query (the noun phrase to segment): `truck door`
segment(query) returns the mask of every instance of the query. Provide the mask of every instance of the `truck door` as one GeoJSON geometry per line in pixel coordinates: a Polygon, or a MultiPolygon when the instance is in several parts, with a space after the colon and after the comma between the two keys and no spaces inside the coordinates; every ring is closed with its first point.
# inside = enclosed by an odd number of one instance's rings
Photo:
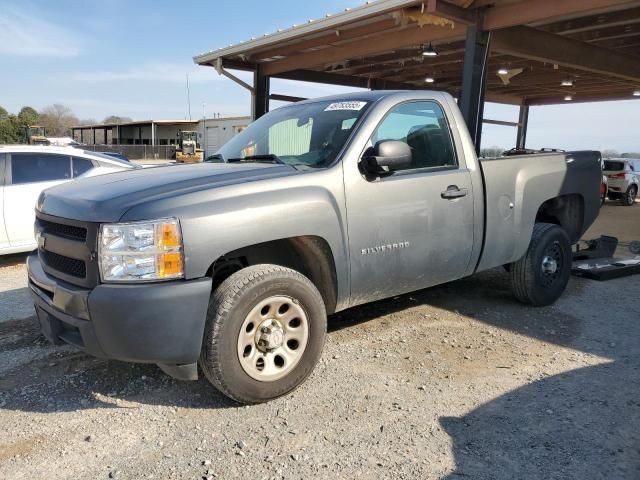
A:
{"type": "MultiPolygon", "coordinates": [[[[351,301],[353,305],[419,289],[463,277],[470,260],[474,239],[474,201],[470,172],[458,160],[447,119],[440,105],[434,101],[413,101],[400,104],[391,109],[376,128],[368,145],[384,140],[399,140],[408,144],[412,152],[412,161],[409,168],[378,178],[367,178],[361,174],[345,173],[345,181],[351,272],[351,301]]],[[[351,163],[346,168],[358,168],[351,163]]]]}

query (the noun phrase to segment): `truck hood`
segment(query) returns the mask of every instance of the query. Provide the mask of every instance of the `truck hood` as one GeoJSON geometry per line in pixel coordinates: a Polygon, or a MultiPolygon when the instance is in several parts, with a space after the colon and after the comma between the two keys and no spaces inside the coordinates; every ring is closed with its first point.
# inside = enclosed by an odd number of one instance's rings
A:
{"type": "Polygon", "coordinates": [[[116,222],[131,208],[140,204],[178,196],[194,192],[230,185],[292,175],[298,172],[293,166],[252,163],[242,164],[201,164],[174,165],[125,171],[72,181],[46,190],[41,194],[36,207],[39,211],[52,216],[90,222],[116,222]]]}

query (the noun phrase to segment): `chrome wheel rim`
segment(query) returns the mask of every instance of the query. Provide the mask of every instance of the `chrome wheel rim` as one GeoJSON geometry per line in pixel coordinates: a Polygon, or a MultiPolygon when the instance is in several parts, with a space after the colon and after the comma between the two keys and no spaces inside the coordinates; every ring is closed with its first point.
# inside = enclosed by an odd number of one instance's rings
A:
{"type": "Polygon", "coordinates": [[[636,194],[637,194],[635,189],[634,188],[630,188],[628,192],[628,202],[632,204],[635,202],[636,194]]]}
{"type": "Polygon", "coordinates": [[[253,307],[245,319],[239,332],[237,346],[238,358],[243,369],[250,377],[258,381],[269,382],[275,381],[284,377],[294,369],[301,359],[307,346],[309,330],[307,315],[296,300],[286,296],[271,296],[261,301],[253,307]]]}

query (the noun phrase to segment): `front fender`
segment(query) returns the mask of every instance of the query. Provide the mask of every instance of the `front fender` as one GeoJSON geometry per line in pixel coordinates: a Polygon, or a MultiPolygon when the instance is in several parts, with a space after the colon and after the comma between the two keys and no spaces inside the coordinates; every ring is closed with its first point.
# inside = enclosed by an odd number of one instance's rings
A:
{"type": "Polygon", "coordinates": [[[338,303],[347,298],[349,281],[347,240],[344,210],[344,194],[341,168],[334,168],[326,170],[302,173],[292,176],[227,186],[150,203],[130,211],[127,216],[133,218],[155,218],[175,216],[180,220],[184,242],[185,262],[185,275],[188,280],[205,276],[210,266],[220,257],[231,251],[269,241],[308,235],[323,238],[330,247],[335,262],[338,292],[338,303]]]}

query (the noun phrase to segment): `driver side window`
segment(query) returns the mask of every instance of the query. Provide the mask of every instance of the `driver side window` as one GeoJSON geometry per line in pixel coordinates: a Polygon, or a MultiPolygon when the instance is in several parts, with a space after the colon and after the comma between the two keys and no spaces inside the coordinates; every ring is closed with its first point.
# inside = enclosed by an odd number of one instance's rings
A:
{"type": "Polygon", "coordinates": [[[442,108],[435,102],[431,101],[407,102],[397,106],[390,111],[377,128],[371,139],[372,144],[386,140],[395,140],[404,142],[410,147],[412,154],[412,160],[408,170],[415,169],[458,166],[451,135],[447,121],[442,108]]]}

